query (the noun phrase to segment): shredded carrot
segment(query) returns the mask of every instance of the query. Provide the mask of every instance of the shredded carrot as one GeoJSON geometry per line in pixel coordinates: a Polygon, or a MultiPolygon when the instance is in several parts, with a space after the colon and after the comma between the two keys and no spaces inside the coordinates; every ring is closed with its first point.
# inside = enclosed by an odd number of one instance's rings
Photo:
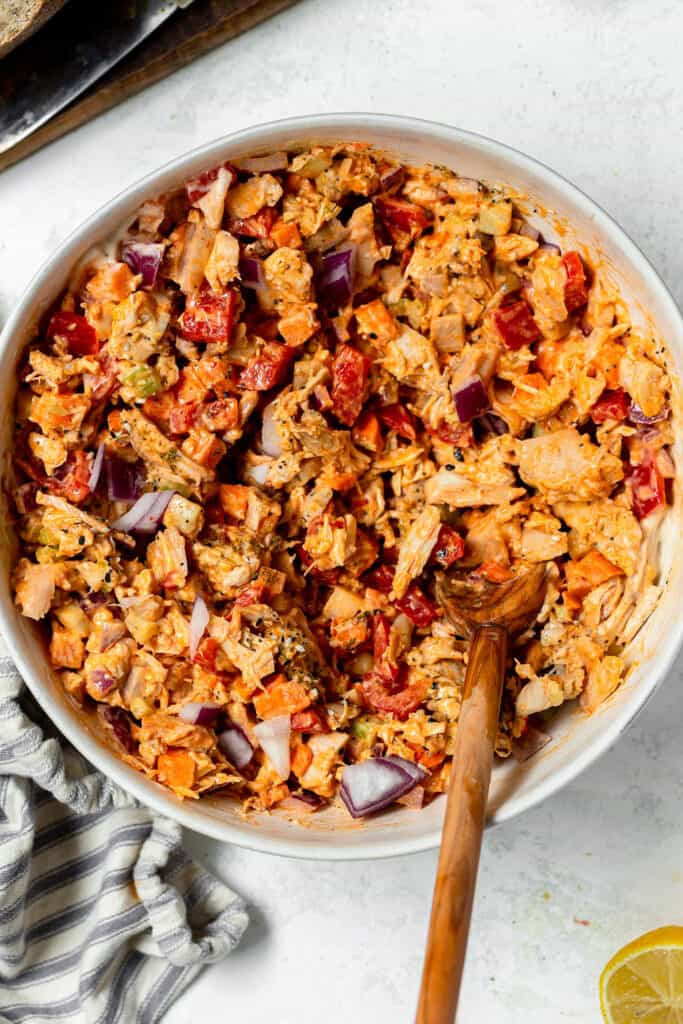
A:
{"type": "Polygon", "coordinates": [[[295,223],[288,223],[280,218],[274,225],[270,233],[270,237],[275,243],[277,247],[301,248],[302,242],[301,236],[298,228],[295,223]]]}
{"type": "Polygon", "coordinates": [[[206,429],[201,428],[193,430],[189,437],[182,443],[181,449],[185,455],[202,465],[214,468],[226,452],[226,444],[218,437],[206,429]]]}
{"type": "Polygon", "coordinates": [[[206,397],[209,390],[207,386],[199,376],[194,366],[188,365],[181,370],[179,383],[176,387],[176,394],[179,401],[185,403],[193,401],[203,401],[206,397]]]}
{"type": "Polygon", "coordinates": [[[194,760],[189,752],[180,748],[171,748],[164,754],[160,754],[157,760],[157,766],[160,781],[174,788],[181,789],[192,789],[195,779],[195,764],[194,760]]]}
{"type": "Polygon", "coordinates": [[[368,411],[363,413],[352,429],[352,438],[355,443],[373,452],[380,452],[383,447],[383,439],[381,431],[379,419],[374,413],[368,411]]]}
{"type": "Polygon", "coordinates": [[[264,692],[255,697],[253,702],[256,712],[261,719],[271,718],[280,715],[291,714],[306,709],[311,703],[311,697],[307,689],[301,684],[288,678],[280,672],[269,683],[264,692]]]}

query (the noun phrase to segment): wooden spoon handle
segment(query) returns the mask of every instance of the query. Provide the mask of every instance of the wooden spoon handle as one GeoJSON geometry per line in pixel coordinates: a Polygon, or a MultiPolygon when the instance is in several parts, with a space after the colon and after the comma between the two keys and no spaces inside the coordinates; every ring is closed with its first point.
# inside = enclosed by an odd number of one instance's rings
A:
{"type": "Polygon", "coordinates": [[[472,641],[459,721],[434,893],[416,1024],[452,1024],[455,1018],[464,962],[484,823],[506,659],[507,633],[502,626],[488,625],[479,628],[472,641]]]}

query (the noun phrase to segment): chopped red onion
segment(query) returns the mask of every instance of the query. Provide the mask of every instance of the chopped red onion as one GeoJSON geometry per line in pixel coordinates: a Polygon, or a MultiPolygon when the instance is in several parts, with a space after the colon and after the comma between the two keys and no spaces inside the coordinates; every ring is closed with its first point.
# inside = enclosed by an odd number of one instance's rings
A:
{"type": "Polygon", "coordinates": [[[519,226],[518,234],[522,236],[527,237],[535,241],[540,241],[541,236],[539,230],[534,227],[526,221],[522,221],[520,228],[519,226]]]}
{"type": "Polygon", "coordinates": [[[282,454],[282,444],[274,420],[273,415],[274,403],[270,402],[264,409],[262,415],[262,427],[261,436],[263,452],[269,456],[278,457],[282,454]]]}
{"type": "Polygon", "coordinates": [[[390,166],[380,174],[380,190],[383,194],[403,182],[405,176],[405,172],[403,166],[390,166]]]}
{"type": "Polygon", "coordinates": [[[84,611],[89,613],[103,607],[115,607],[117,603],[113,600],[111,595],[103,592],[93,592],[80,595],[79,602],[84,611]]]}
{"type": "Polygon", "coordinates": [[[514,740],[512,744],[512,754],[518,763],[523,763],[547,745],[551,741],[551,736],[532,725],[527,724],[527,728],[522,736],[514,740]]]}
{"type": "Polygon", "coordinates": [[[126,635],[127,631],[125,624],[119,620],[112,620],[103,624],[100,634],[99,651],[102,652],[106,650],[126,635]]]}
{"type": "Polygon", "coordinates": [[[188,702],[182,706],[179,712],[179,717],[184,721],[194,725],[207,726],[213,725],[219,716],[222,710],[221,705],[207,702],[203,703],[195,702],[188,702]]]}
{"type": "Polygon", "coordinates": [[[236,166],[241,170],[247,171],[253,173],[263,173],[288,169],[288,157],[286,152],[282,151],[260,156],[243,159],[236,162],[236,166]]]}
{"type": "Polygon", "coordinates": [[[107,495],[110,501],[135,501],[139,496],[139,486],[137,466],[125,461],[115,454],[107,453],[105,460],[105,465],[107,481],[107,495]]]}
{"type": "Polygon", "coordinates": [[[148,287],[154,287],[163,256],[164,248],[163,244],[130,240],[124,244],[121,251],[121,258],[130,266],[134,273],[142,275],[143,284],[148,287]]]}
{"type": "Polygon", "coordinates": [[[209,621],[209,611],[205,601],[201,594],[198,594],[194,603],[191,615],[189,630],[189,643],[190,657],[193,659],[209,621]]]}
{"type": "Polygon", "coordinates": [[[509,427],[505,420],[494,412],[484,413],[479,419],[478,422],[485,430],[494,435],[501,436],[509,432],[509,427]]]}
{"type": "Polygon", "coordinates": [[[239,268],[242,285],[247,288],[258,289],[264,286],[264,279],[263,268],[261,260],[252,256],[242,256],[239,261],[239,268]]]}
{"type": "Polygon", "coordinates": [[[92,494],[96,490],[99,480],[103,464],[105,448],[104,443],[101,443],[98,447],[93,463],[88,484],[89,490],[92,494]]]}
{"type": "Polygon", "coordinates": [[[550,252],[554,252],[561,255],[561,250],[560,246],[554,243],[544,241],[539,245],[539,249],[550,252]]]}
{"type": "Polygon", "coordinates": [[[653,416],[646,416],[638,405],[633,401],[631,401],[628,414],[628,419],[633,423],[645,425],[651,425],[666,420],[669,416],[670,410],[668,405],[665,405],[659,413],[653,416]]]}
{"type": "Polygon", "coordinates": [[[428,773],[423,767],[409,760],[396,755],[386,755],[383,759],[392,763],[403,769],[413,778],[416,783],[424,780],[428,773]]]}
{"type": "Polygon", "coordinates": [[[454,392],[454,399],[457,413],[461,423],[466,423],[485,412],[489,405],[489,399],[480,375],[475,375],[470,378],[454,392]]]}
{"type": "Polygon", "coordinates": [[[132,507],[112,524],[112,528],[124,532],[132,532],[151,535],[155,533],[159,527],[166,508],[174,492],[170,491],[156,491],[143,494],[132,507]]]}
{"type": "Polygon", "coordinates": [[[97,696],[102,697],[109,693],[116,686],[116,680],[108,671],[102,668],[97,668],[89,673],[87,681],[89,686],[96,692],[97,696]]]}
{"type": "Polygon", "coordinates": [[[217,745],[227,759],[238,771],[242,771],[252,760],[254,751],[249,739],[239,725],[232,723],[217,736],[217,745]]]}
{"type": "Polygon", "coordinates": [[[362,817],[385,808],[412,789],[418,781],[414,771],[408,771],[403,765],[384,757],[375,757],[362,762],[345,766],[343,772],[339,794],[352,817],[362,817]]]}
{"type": "Polygon", "coordinates": [[[102,719],[110,726],[115,736],[118,741],[128,753],[133,754],[137,752],[137,745],[131,734],[131,728],[132,720],[130,714],[122,708],[109,705],[99,705],[97,710],[102,719]]]}
{"type": "Polygon", "coordinates": [[[341,250],[335,250],[324,254],[322,258],[323,269],[317,284],[318,293],[322,301],[327,305],[338,309],[350,302],[353,292],[353,281],[355,270],[355,245],[341,250]]]}
{"type": "Polygon", "coordinates": [[[290,743],[291,721],[290,715],[281,715],[259,723],[254,727],[253,732],[272,764],[275,770],[283,781],[289,777],[291,760],[290,755],[290,743]]]}

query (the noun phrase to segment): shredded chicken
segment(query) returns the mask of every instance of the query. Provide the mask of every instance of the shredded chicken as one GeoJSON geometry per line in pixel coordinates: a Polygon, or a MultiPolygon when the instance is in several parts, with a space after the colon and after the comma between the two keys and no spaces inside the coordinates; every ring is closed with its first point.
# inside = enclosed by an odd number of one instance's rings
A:
{"type": "Polygon", "coordinates": [[[501,584],[541,564],[548,582],[543,605],[523,636],[512,638],[495,750],[507,757],[535,715],[571,702],[590,715],[618,688],[633,664],[629,645],[652,614],[662,589],[657,547],[676,475],[667,352],[658,337],[635,327],[611,280],[586,255],[538,244],[525,227],[523,205],[510,190],[460,178],[446,167],[407,166],[362,144],[337,144],[274,155],[272,169],[255,173],[228,161],[143,204],[104,252],[82,264],[19,369],[14,452],[17,558],[11,581],[18,610],[44,627],[48,658],[70,698],[96,710],[108,740],[126,762],[186,800],[227,788],[249,811],[328,803],[336,797],[347,767],[384,754],[420,764],[425,776],[408,797],[417,805],[446,789],[455,748],[468,644],[440,605],[440,573],[501,584]],[[139,246],[145,273],[136,273],[124,246],[139,246]]]}

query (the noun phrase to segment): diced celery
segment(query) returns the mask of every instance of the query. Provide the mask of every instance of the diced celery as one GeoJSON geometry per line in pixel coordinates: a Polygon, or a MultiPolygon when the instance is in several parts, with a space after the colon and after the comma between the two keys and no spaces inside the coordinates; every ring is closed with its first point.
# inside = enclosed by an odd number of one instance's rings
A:
{"type": "Polygon", "coordinates": [[[162,385],[158,375],[154,368],[147,366],[140,366],[130,373],[125,379],[125,383],[132,387],[138,398],[147,398],[152,396],[162,389],[162,385]]]}

